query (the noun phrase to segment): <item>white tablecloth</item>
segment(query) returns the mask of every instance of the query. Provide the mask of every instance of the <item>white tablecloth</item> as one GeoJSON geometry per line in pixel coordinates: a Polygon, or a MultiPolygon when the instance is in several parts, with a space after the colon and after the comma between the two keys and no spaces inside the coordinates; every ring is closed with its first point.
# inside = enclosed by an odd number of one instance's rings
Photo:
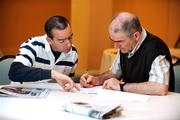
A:
{"type": "MultiPolygon", "coordinates": [[[[96,120],[85,116],[64,112],[61,107],[66,103],[72,101],[80,101],[94,103],[99,103],[108,105],[117,103],[122,105],[124,109],[121,115],[115,117],[111,119],[113,120],[180,120],[180,114],[179,116],[180,106],[180,94],[171,92],[166,96],[150,96],[150,98],[147,102],[135,101],[127,100],[129,101],[123,101],[118,100],[121,98],[117,98],[111,97],[108,93],[107,95],[109,96],[103,96],[103,99],[97,99],[98,95],[96,94],[83,94],[68,92],[63,91],[61,87],[56,83],[37,83],[33,82],[35,83],[26,83],[21,86],[32,87],[39,87],[52,89],[51,90],[47,98],[38,99],[40,98],[6,98],[0,97],[0,120],[96,120]]],[[[119,93],[115,93],[112,95],[116,94],[117,95],[119,93]]],[[[121,94],[120,91],[119,94],[121,94]]]]}

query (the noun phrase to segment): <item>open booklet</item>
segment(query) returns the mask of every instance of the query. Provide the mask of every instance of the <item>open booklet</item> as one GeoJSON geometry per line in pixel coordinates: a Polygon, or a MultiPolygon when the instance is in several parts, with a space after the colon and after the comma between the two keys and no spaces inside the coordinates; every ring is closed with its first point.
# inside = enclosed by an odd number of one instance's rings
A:
{"type": "Polygon", "coordinates": [[[123,110],[121,106],[119,105],[99,105],[93,104],[82,102],[70,102],[72,103],[67,103],[63,106],[63,110],[67,112],[78,114],[94,118],[99,119],[104,119],[109,118],[113,115],[116,114],[120,115],[122,110],[123,110]]]}
{"type": "Polygon", "coordinates": [[[32,88],[24,87],[8,86],[4,86],[0,87],[0,97],[26,97],[41,98],[46,97],[48,93],[49,89],[45,88],[32,88]]]}

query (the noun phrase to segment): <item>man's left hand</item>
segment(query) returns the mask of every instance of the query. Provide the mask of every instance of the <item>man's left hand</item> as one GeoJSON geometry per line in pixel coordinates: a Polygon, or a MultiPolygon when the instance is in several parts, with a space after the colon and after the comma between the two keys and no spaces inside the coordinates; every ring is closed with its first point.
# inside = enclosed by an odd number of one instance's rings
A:
{"type": "Polygon", "coordinates": [[[120,89],[120,85],[119,87],[120,81],[118,79],[114,78],[109,78],[111,79],[106,80],[103,85],[103,87],[104,89],[115,90],[119,91],[120,89]]]}

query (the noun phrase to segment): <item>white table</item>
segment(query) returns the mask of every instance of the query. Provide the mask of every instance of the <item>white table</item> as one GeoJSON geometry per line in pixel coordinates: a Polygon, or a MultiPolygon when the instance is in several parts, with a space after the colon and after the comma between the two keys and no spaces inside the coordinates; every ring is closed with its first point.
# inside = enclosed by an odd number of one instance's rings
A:
{"type": "MultiPolygon", "coordinates": [[[[62,105],[67,102],[74,101],[80,101],[95,102],[99,102],[103,103],[110,104],[113,102],[120,102],[124,109],[121,116],[115,117],[111,119],[116,120],[180,120],[180,94],[176,93],[169,93],[169,95],[165,96],[150,96],[150,100],[147,102],[142,102],[122,101],[109,101],[105,100],[99,101],[97,101],[96,97],[98,96],[94,94],[81,94],[68,92],[64,92],[60,87],[60,86],[55,83],[43,83],[39,82],[41,83],[29,83],[23,84],[23,86],[34,87],[51,88],[51,90],[47,98],[41,98],[43,99],[35,98],[0,98],[0,120],[92,120],[92,118],[87,117],[70,113],[69,113],[62,111],[62,105]]],[[[112,96],[108,96],[106,97],[110,97],[112,96]]]]}

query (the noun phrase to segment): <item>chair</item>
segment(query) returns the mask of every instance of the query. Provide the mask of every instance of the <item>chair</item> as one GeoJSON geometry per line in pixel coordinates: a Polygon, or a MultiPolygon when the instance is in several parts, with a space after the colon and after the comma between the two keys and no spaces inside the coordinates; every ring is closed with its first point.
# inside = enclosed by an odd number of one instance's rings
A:
{"type": "Polygon", "coordinates": [[[3,55],[3,53],[1,49],[0,50],[0,57],[4,56],[3,55]]]}
{"type": "Polygon", "coordinates": [[[13,55],[7,55],[0,58],[0,85],[6,85],[11,83],[11,81],[8,76],[9,71],[11,63],[12,63],[15,58],[15,56],[13,55]]]}
{"type": "Polygon", "coordinates": [[[180,65],[175,65],[174,67],[173,65],[175,77],[175,92],[176,92],[180,93],[180,65]]]}

